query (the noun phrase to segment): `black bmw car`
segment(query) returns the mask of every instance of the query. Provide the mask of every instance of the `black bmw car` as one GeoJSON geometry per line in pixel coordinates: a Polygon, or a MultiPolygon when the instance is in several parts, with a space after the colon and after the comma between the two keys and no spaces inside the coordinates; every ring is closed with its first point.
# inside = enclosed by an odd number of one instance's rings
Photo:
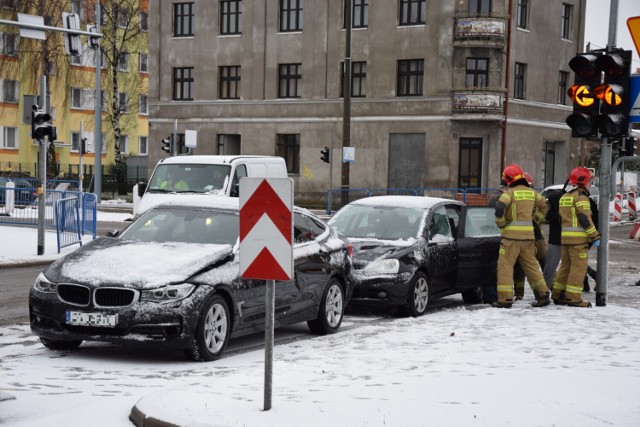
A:
{"type": "Polygon", "coordinates": [[[495,285],[500,233],[495,224],[493,207],[469,207],[458,201],[438,198],[409,196],[379,196],[364,198],[350,203],[337,212],[328,223],[341,234],[347,237],[354,247],[352,281],[354,285],[353,304],[400,306],[410,315],[417,316],[424,314],[429,300],[461,292],[464,301],[468,303],[478,303],[482,301],[482,288],[495,285]]]}
{"type": "MultiPolygon", "coordinates": [[[[31,328],[47,348],[73,350],[84,341],[99,341],[183,349],[188,357],[197,361],[215,360],[220,356],[230,338],[264,330],[265,316],[265,281],[239,279],[238,247],[239,221],[238,198],[210,197],[215,201],[193,205],[163,205],[146,212],[120,234],[99,238],[58,260],[41,273],[30,291],[29,302],[31,328]]],[[[337,331],[341,324],[344,310],[352,292],[348,277],[351,267],[351,246],[326,224],[306,210],[294,208],[294,280],[275,283],[275,326],[306,321],[312,333],[329,334],[337,331]]]]}

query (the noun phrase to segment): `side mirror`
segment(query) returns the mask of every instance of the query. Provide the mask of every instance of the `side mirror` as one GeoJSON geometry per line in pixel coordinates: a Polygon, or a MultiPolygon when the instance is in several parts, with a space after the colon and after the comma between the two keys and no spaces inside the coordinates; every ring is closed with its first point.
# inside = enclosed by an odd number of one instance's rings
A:
{"type": "Polygon", "coordinates": [[[147,188],[147,184],[143,182],[139,182],[141,183],[138,183],[138,196],[141,197],[142,197],[147,188]]]}

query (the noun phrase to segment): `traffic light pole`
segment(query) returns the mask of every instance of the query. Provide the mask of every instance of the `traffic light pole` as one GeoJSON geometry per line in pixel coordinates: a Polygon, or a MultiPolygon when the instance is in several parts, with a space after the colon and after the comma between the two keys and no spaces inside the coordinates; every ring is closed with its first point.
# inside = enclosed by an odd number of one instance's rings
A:
{"type": "MultiPolygon", "coordinates": [[[[45,135],[43,138],[38,140],[39,149],[38,154],[39,161],[38,162],[38,221],[37,244],[37,255],[44,255],[45,251],[45,212],[46,206],[45,202],[46,198],[46,172],[48,136],[45,135]]],[[[42,76],[41,80],[40,97],[39,102],[43,111],[47,112],[46,80],[46,76],[42,76]]]]}
{"type": "Polygon", "coordinates": [[[606,137],[602,137],[601,150],[599,177],[599,200],[598,207],[599,213],[598,230],[600,234],[600,245],[597,252],[596,295],[596,306],[606,306],[607,294],[608,267],[609,225],[609,211],[611,180],[612,142],[606,137]]]}

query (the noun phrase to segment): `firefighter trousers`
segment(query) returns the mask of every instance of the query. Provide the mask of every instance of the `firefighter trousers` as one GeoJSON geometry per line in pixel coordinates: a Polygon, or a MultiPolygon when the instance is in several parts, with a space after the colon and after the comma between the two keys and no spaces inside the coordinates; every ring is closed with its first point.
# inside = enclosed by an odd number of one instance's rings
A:
{"type": "Polygon", "coordinates": [[[548,295],[548,289],[545,283],[543,275],[536,257],[536,249],[534,240],[514,240],[503,237],[500,246],[497,271],[497,284],[498,302],[508,304],[513,302],[514,294],[513,278],[515,262],[519,262],[527,278],[534,293],[536,301],[548,295]]]}
{"type": "Polygon", "coordinates": [[[588,267],[588,257],[589,245],[587,243],[572,245],[562,245],[561,252],[561,262],[554,281],[552,299],[557,303],[577,304],[582,302],[583,281],[588,267]]]}
{"type": "MultiPolygon", "coordinates": [[[[524,271],[519,262],[514,265],[514,281],[515,295],[517,299],[521,299],[524,297],[525,287],[525,275],[524,271]]],[[[547,254],[547,245],[544,239],[537,239],[535,242],[535,256],[542,270],[544,270],[545,266],[545,261],[547,254]]]]}

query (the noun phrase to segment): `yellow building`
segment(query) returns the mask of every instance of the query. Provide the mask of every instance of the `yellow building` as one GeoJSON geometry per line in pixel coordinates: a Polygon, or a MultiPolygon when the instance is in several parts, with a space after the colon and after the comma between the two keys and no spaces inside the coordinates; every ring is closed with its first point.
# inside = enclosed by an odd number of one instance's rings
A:
{"type": "MultiPolygon", "coordinates": [[[[86,153],[81,156],[86,186],[91,182],[96,156],[94,148],[96,76],[95,58],[97,50],[89,48],[87,37],[82,37],[83,53],[75,56],[65,55],[63,32],[46,31],[46,41],[20,37],[18,26],[0,25],[0,175],[20,173],[36,177],[39,146],[31,137],[31,107],[38,102],[43,71],[46,70],[47,86],[47,103],[58,134],[53,148],[49,149],[48,178],[77,178],[81,155],[81,128],[86,139],[86,153]]],[[[148,74],[147,45],[148,2],[141,0],[130,10],[123,9],[132,1],[102,1],[101,18],[101,31],[105,36],[101,42],[102,54],[101,90],[102,98],[102,155],[103,177],[111,176],[116,162],[115,135],[120,134],[119,147],[123,165],[131,164],[144,166],[143,171],[128,171],[132,181],[146,176],[146,158],[148,151],[148,74]],[[128,39],[121,46],[126,31],[128,39]],[[114,99],[114,86],[118,93],[114,99]]],[[[47,3],[48,9],[44,11],[46,26],[62,27],[62,11],[77,13],[80,18],[80,30],[86,31],[86,24],[95,23],[94,0],[55,0],[47,3]]],[[[16,10],[0,5],[0,19],[18,21],[16,10]]],[[[37,15],[35,11],[19,10],[17,12],[37,15]]],[[[18,2],[18,10],[22,7],[22,2],[18,2]]]]}

